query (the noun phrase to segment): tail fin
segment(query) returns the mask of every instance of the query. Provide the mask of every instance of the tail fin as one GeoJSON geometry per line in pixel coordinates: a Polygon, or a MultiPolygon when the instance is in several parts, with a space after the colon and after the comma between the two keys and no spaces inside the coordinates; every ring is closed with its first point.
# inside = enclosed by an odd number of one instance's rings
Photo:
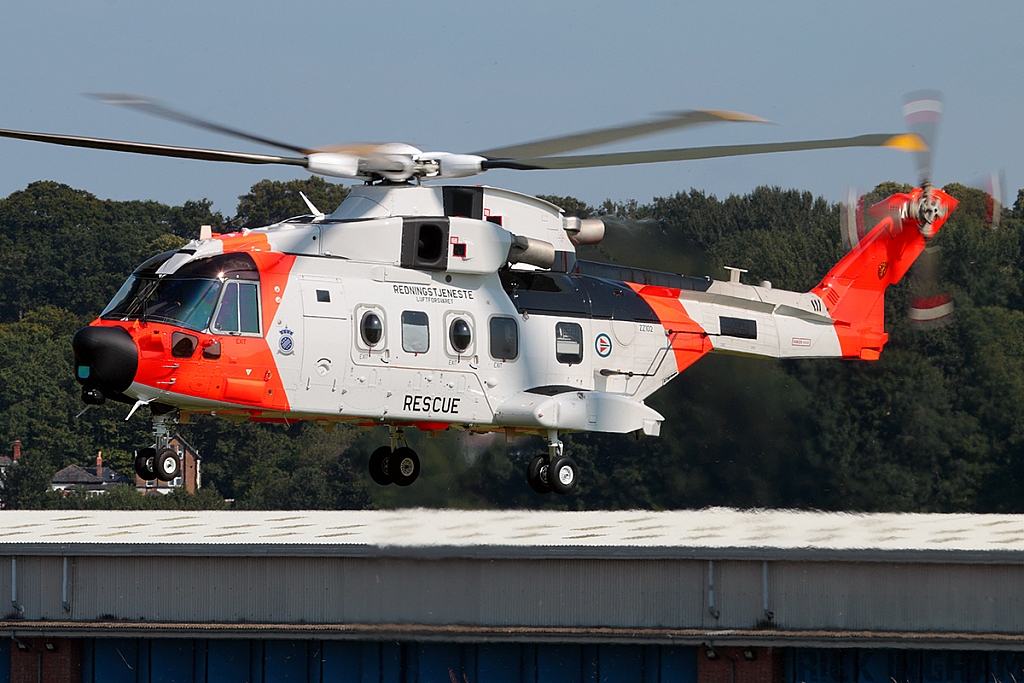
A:
{"type": "Polygon", "coordinates": [[[870,208],[871,214],[882,219],[811,291],[821,298],[834,322],[844,358],[876,360],[888,338],[884,328],[884,294],[887,287],[900,281],[924,249],[926,241],[922,233],[934,236],[958,204],[957,200],[939,189],[914,189],[910,194],[896,194],[870,208]]]}

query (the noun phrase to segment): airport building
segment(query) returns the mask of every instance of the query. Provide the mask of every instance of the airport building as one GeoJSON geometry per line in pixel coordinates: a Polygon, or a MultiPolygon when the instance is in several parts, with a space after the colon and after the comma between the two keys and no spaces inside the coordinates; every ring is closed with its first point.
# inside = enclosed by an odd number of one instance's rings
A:
{"type": "Polygon", "coordinates": [[[393,511],[283,512],[92,512],[4,511],[0,517],[0,590],[10,590],[10,606],[0,625],[11,646],[0,649],[0,682],[188,682],[529,683],[604,681],[647,683],[856,682],[1024,682],[1024,516],[859,514],[734,510],[589,512],[408,510],[393,511]]]}

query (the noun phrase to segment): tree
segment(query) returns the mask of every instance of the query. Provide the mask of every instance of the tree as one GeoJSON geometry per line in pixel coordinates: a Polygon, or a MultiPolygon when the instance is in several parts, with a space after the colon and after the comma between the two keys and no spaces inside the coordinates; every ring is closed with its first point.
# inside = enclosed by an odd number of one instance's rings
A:
{"type": "Polygon", "coordinates": [[[299,193],[304,193],[316,207],[325,213],[332,213],[348,195],[349,189],[341,185],[330,183],[317,176],[312,176],[306,179],[286,181],[263,180],[252,186],[249,193],[240,196],[236,216],[231,223],[232,228],[254,228],[269,225],[291,217],[309,214],[309,210],[299,193]]]}

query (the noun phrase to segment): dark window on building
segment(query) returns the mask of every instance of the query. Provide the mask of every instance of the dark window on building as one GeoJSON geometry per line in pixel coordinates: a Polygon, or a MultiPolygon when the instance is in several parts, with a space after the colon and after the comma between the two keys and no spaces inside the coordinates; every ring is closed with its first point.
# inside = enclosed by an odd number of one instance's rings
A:
{"type": "Polygon", "coordinates": [[[518,327],[515,319],[504,317],[495,317],[490,320],[490,355],[497,360],[515,360],[518,356],[518,327]]]}
{"type": "Polygon", "coordinates": [[[426,353],[429,348],[429,336],[428,317],[426,313],[417,311],[404,311],[401,316],[402,334],[402,344],[403,350],[409,353],[426,353]]]}
{"type": "Polygon", "coordinates": [[[561,363],[572,364],[580,364],[583,359],[583,333],[582,328],[579,324],[562,322],[555,325],[555,344],[556,360],[561,363]]]}

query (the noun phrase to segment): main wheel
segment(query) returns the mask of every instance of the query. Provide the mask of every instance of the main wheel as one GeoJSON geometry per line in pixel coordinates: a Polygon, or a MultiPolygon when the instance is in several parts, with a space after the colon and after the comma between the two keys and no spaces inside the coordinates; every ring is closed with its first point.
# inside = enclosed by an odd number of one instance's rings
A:
{"type": "Polygon", "coordinates": [[[574,490],[578,481],[578,468],[576,463],[571,457],[565,456],[561,456],[554,461],[548,468],[547,477],[552,491],[559,494],[568,494],[574,490]]]}
{"type": "Polygon", "coordinates": [[[168,449],[164,449],[157,453],[153,460],[156,477],[163,481],[170,481],[176,478],[180,472],[180,461],[178,455],[174,450],[168,449]]]}
{"type": "Polygon", "coordinates": [[[527,469],[527,481],[530,487],[537,493],[544,494],[551,492],[551,488],[548,483],[548,478],[549,464],[548,457],[544,455],[538,455],[529,462],[527,469]]]}
{"type": "Polygon", "coordinates": [[[156,478],[156,472],[154,462],[156,452],[154,448],[146,448],[140,450],[134,461],[134,468],[137,475],[147,482],[156,478]]]}
{"type": "Polygon", "coordinates": [[[370,456],[368,464],[369,472],[372,480],[379,485],[385,486],[393,483],[393,478],[389,472],[389,461],[391,454],[391,449],[386,446],[382,446],[374,451],[370,456]]]}
{"type": "Polygon", "coordinates": [[[389,472],[393,473],[394,483],[399,486],[409,486],[416,480],[420,472],[420,464],[417,453],[409,447],[400,447],[391,454],[389,461],[389,472]]]}

